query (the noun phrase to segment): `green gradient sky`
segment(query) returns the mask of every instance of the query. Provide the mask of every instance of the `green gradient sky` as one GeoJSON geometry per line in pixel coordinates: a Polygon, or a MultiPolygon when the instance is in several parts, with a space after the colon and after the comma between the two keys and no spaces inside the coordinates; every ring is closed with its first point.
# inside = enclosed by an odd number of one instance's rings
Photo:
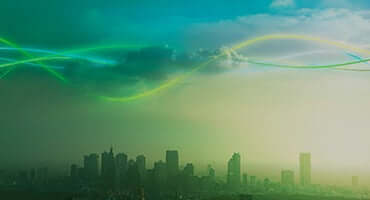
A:
{"type": "MultiPolygon", "coordinates": [[[[179,149],[181,163],[194,162],[196,173],[203,173],[209,163],[216,165],[216,174],[225,175],[227,161],[234,151],[241,153],[244,172],[262,177],[270,177],[278,181],[281,169],[294,169],[298,179],[298,152],[312,152],[313,183],[331,183],[350,184],[351,175],[359,175],[362,183],[370,184],[370,124],[370,73],[319,69],[298,70],[290,69],[275,69],[243,63],[236,67],[223,63],[224,69],[216,71],[213,64],[199,73],[195,73],[184,81],[155,95],[128,103],[102,101],[87,95],[85,91],[99,91],[119,93],[139,93],[186,72],[189,68],[181,68],[173,73],[174,66],[151,65],[150,61],[138,64],[146,66],[128,73],[111,71],[85,70],[86,63],[70,65],[80,67],[77,75],[71,76],[77,84],[64,84],[41,69],[33,69],[22,66],[0,81],[0,164],[0,168],[10,166],[37,166],[53,163],[65,166],[72,163],[81,163],[83,155],[94,152],[101,153],[112,145],[116,152],[126,152],[132,158],[140,154],[147,156],[150,168],[155,160],[164,159],[164,150],[179,149]]],[[[309,1],[290,1],[286,4],[278,4],[274,1],[238,1],[234,5],[223,1],[216,1],[210,10],[208,1],[197,4],[196,9],[181,1],[177,3],[164,3],[154,8],[152,1],[125,3],[114,1],[108,4],[97,1],[82,2],[68,1],[51,3],[39,0],[32,3],[26,1],[22,2],[13,17],[14,2],[9,0],[0,9],[0,19],[7,19],[4,26],[0,27],[0,36],[15,42],[21,46],[51,49],[71,49],[75,47],[102,44],[149,44],[166,45],[180,52],[192,53],[199,48],[212,49],[231,46],[260,35],[281,33],[310,35],[343,42],[369,50],[370,20],[369,5],[368,1],[309,1]],[[70,12],[70,16],[60,11],[61,6],[70,12]],[[46,9],[48,18],[44,18],[46,9]]],[[[295,53],[318,50],[329,50],[319,55],[299,56],[285,61],[302,64],[329,64],[354,61],[346,55],[347,50],[301,41],[288,41],[277,40],[243,49],[238,52],[247,57],[270,58],[274,60],[295,53]]],[[[367,69],[367,64],[356,64],[356,68],[367,69]]],[[[110,52],[104,52],[101,56],[111,58],[110,52]]],[[[364,53],[354,52],[365,58],[370,57],[364,53]]]]}

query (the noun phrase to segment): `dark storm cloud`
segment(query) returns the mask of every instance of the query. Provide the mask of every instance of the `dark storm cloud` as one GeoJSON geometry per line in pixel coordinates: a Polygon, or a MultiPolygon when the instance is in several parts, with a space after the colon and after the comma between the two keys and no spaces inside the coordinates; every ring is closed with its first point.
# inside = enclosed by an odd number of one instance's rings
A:
{"type": "Polygon", "coordinates": [[[113,91],[117,88],[121,89],[122,87],[129,86],[133,86],[138,83],[143,83],[148,84],[159,83],[168,79],[170,75],[173,75],[177,73],[188,71],[199,62],[191,59],[191,58],[182,52],[179,56],[174,49],[166,47],[156,46],[152,46],[138,50],[110,55],[117,60],[117,65],[106,67],[108,66],[91,67],[91,63],[81,62],[71,63],[67,65],[64,73],[67,79],[70,79],[74,83],[83,87],[87,87],[93,90],[113,91]]]}
{"type": "MultiPolygon", "coordinates": [[[[222,53],[221,49],[213,50],[200,50],[192,52],[182,52],[178,53],[175,49],[167,47],[157,46],[153,46],[133,51],[123,52],[109,55],[117,60],[117,64],[113,66],[104,66],[92,67],[90,63],[82,62],[72,63],[66,66],[64,73],[67,78],[77,85],[94,90],[109,92],[114,92],[115,88],[121,90],[123,87],[134,86],[139,83],[148,85],[159,84],[167,80],[172,76],[189,72],[201,64],[209,60],[222,53]]],[[[226,59],[222,57],[198,72],[200,73],[207,74],[222,73],[228,71],[234,67],[232,58],[226,59]]]]}

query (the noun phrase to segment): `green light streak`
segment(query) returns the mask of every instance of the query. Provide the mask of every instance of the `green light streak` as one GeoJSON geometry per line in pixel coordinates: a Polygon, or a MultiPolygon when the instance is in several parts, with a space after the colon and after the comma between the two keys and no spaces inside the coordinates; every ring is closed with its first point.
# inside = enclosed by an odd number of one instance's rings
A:
{"type": "Polygon", "coordinates": [[[0,68],[13,67],[17,65],[28,63],[44,61],[51,60],[61,60],[72,59],[68,57],[41,57],[39,58],[35,58],[24,60],[14,62],[10,63],[0,64],[0,68]]]}
{"type": "MultiPolygon", "coordinates": [[[[89,47],[74,49],[65,51],[65,52],[60,53],[62,57],[64,55],[62,54],[74,53],[78,53],[95,51],[99,51],[109,49],[138,49],[146,47],[148,47],[148,45],[126,45],[122,44],[124,45],[105,45],[89,47]]],[[[43,57],[36,57],[38,58],[33,61],[38,61],[41,66],[47,71],[56,77],[64,82],[68,82],[66,78],[49,67],[39,62],[41,61],[54,60],[55,58],[60,59],[60,57],[50,56],[45,56],[43,57]]],[[[18,47],[12,43],[4,39],[0,38],[0,42],[1,42],[12,47],[16,49],[20,52],[27,57],[33,57],[32,55],[18,47]]],[[[17,62],[12,62],[7,64],[7,66],[15,66],[20,64],[24,64],[26,62],[20,61],[15,61],[17,62]]],[[[9,68],[8,70],[3,73],[0,77],[0,79],[4,78],[7,74],[13,70],[15,69],[13,68],[9,68]]],[[[103,64],[100,62],[95,62],[98,63],[103,64]]],[[[67,57],[69,56],[64,56],[67,57]]]]}
{"type": "MultiPolygon", "coordinates": [[[[60,74],[52,69],[41,62],[43,60],[37,60],[37,63],[44,69],[56,77],[60,80],[64,81],[62,82],[67,82],[67,80],[60,74]]],[[[10,46],[17,49],[18,51],[26,57],[32,58],[33,56],[27,52],[25,51],[24,51],[16,45],[9,41],[2,38],[0,38],[0,42],[10,46]]],[[[8,70],[3,73],[0,77],[0,79],[4,78],[7,75],[15,68],[9,68],[8,70]]],[[[17,65],[12,65],[14,66],[18,65],[16,64],[17,65]]],[[[10,66],[12,66],[11,64],[10,66]]]]}
{"type": "MultiPolygon", "coordinates": [[[[146,97],[152,96],[163,91],[175,86],[176,85],[191,76],[198,71],[204,68],[221,57],[227,55],[226,50],[218,55],[196,66],[190,71],[167,81],[153,89],[129,96],[121,97],[101,96],[97,96],[98,98],[109,101],[124,102],[134,101],[146,97]]],[[[232,47],[231,50],[236,51],[242,49],[260,42],[271,40],[291,39],[296,40],[310,41],[329,45],[355,52],[365,53],[370,55],[370,51],[365,49],[358,48],[354,46],[338,42],[315,37],[301,35],[287,34],[276,34],[274,35],[267,35],[251,39],[237,44],[232,47]]],[[[260,62],[248,59],[247,62],[253,64],[273,67],[301,69],[313,69],[336,68],[370,61],[370,58],[361,60],[329,65],[289,65],[260,62]]],[[[98,46],[76,49],[63,52],[66,53],[76,53],[96,51],[107,49],[130,49],[147,47],[144,45],[101,45],[103,46],[98,46]]],[[[8,67],[30,62],[36,62],[59,59],[68,59],[68,57],[55,57],[45,56],[47,57],[42,57],[19,61],[0,65],[0,67],[8,67]]],[[[52,74],[62,80],[67,81],[64,77],[58,74],[48,67],[43,67],[52,74]]],[[[5,40],[1,39],[0,42],[2,42],[16,48],[14,45],[5,40]]],[[[21,52],[24,53],[29,56],[27,52],[21,52]]],[[[356,71],[353,69],[349,69],[347,70],[356,71]]]]}
{"type": "Polygon", "coordinates": [[[316,69],[333,68],[347,66],[356,64],[363,63],[370,61],[370,57],[366,59],[360,60],[342,63],[337,64],[321,65],[292,65],[278,64],[261,62],[250,60],[246,61],[249,63],[253,64],[266,66],[273,67],[285,68],[304,69],[316,69]]]}
{"type": "Polygon", "coordinates": [[[80,48],[76,49],[68,50],[62,53],[62,54],[73,53],[81,53],[86,52],[99,51],[109,49],[114,49],[112,50],[121,49],[138,49],[147,47],[150,45],[127,45],[121,44],[123,45],[106,45],[96,46],[80,48]]]}
{"type": "MultiPolygon", "coordinates": [[[[356,52],[365,53],[370,55],[370,51],[363,49],[350,45],[338,42],[315,37],[301,35],[287,34],[275,34],[271,35],[267,35],[244,41],[235,45],[230,49],[236,51],[245,48],[260,42],[271,40],[289,39],[298,40],[311,41],[350,50],[356,52]]],[[[199,65],[194,67],[191,71],[173,79],[169,80],[156,88],[147,91],[131,96],[124,97],[120,97],[98,96],[105,100],[121,102],[125,102],[132,101],[140,99],[144,97],[148,97],[156,94],[164,90],[174,86],[205,67],[222,56],[227,55],[223,51],[221,54],[199,65]]],[[[307,66],[293,65],[274,65],[275,67],[290,68],[300,68],[304,69],[312,68],[310,69],[325,68],[332,68],[351,65],[366,62],[370,60],[370,59],[356,61],[343,63],[330,65],[307,66]]],[[[272,64],[266,63],[262,63],[251,61],[248,62],[255,62],[252,64],[258,64],[267,66],[272,66],[272,64]]]]}
{"type": "Polygon", "coordinates": [[[97,96],[101,99],[110,101],[121,102],[127,102],[136,100],[140,99],[144,97],[148,97],[154,95],[175,85],[183,81],[196,72],[210,64],[211,62],[215,61],[215,59],[211,59],[194,68],[190,71],[184,74],[170,80],[151,90],[146,91],[138,94],[126,97],[117,97],[101,96],[97,96]]]}

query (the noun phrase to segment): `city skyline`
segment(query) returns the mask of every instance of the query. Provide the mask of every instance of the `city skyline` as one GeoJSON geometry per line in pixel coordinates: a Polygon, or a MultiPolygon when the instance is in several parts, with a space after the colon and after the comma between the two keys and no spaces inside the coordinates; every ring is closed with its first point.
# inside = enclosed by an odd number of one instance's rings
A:
{"type": "Polygon", "coordinates": [[[364,0],[160,0],[125,1],[121,0],[1,0],[0,13],[0,83],[0,192],[18,192],[33,193],[37,196],[47,192],[67,192],[63,197],[93,200],[216,200],[230,194],[230,200],[249,200],[252,195],[262,195],[268,199],[289,199],[278,195],[302,195],[304,199],[314,194],[325,199],[339,194],[351,198],[370,198],[370,0],[364,0]]]}
{"type": "MultiPolygon", "coordinates": [[[[224,165],[219,165],[212,162],[200,165],[193,161],[189,160],[180,160],[180,155],[178,150],[166,150],[162,159],[155,160],[142,154],[134,155],[130,155],[120,151],[114,152],[114,148],[111,146],[108,151],[102,152],[100,157],[98,153],[91,153],[84,156],[77,162],[69,162],[69,169],[65,169],[67,165],[59,166],[59,172],[57,176],[70,176],[78,171],[78,169],[86,168],[87,172],[85,172],[87,177],[112,176],[116,173],[121,173],[118,171],[126,170],[130,162],[143,163],[138,165],[139,173],[143,176],[145,170],[156,168],[156,165],[162,163],[166,164],[166,157],[172,165],[172,175],[178,174],[180,171],[185,171],[190,170],[192,175],[199,176],[209,175],[210,168],[217,171],[217,177],[233,187],[237,187],[243,184],[245,174],[249,182],[251,178],[261,180],[267,178],[273,181],[279,182],[283,185],[299,185],[303,186],[312,185],[346,185],[359,186],[359,178],[358,173],[348,174],[344,183],[319,181],[320,174],[317,170],[311,171],[311,154],[306,152],[300,152],[296,159],[296,165],[283,168],[275,167],[270,168],[273,172],[267,173],[263,171],[258,171],[254,170],[248,171],[249,166],[243,162],[246,158],[243,158],[238,152],[234,152],[224,163],[224,165]],[[104,162],[110,165],[108,172],[104,172],[104,162]],[[311,182],[312,175],[314,178],[314,182],[311,182]],[[100,160],[104,157],[107,161],[100,160]],[[147,160],[152,160],[149,164],[147,160]],[[61,175],[60,171],[64,171],[61,175]],[[230,175],[230,169],[232,175],[230,175]],[[229,177],[232,177],[230,181],[229,177]],[[103,174],[108,173],[108,175],[103,174]]],[[[25,170],[39,168],[39,169],[46,168],[47,164],[37,166],[20,168],[15,170],[25,170]]],[[[361,178],[362,187],[369,186],[366,181],[366,176],[361,178]]],[[[55,171],[53,167],[48,170],[55,171]]],[[[254,163],[248,163],[251,165],[254,163]]]]}
{"type": "MultiPolygon", "coordinates": [[[[243,180],[243,174],[250,174],[250,172],[255,176],[269,178],[274,181],[281,181],[282,171],[292,171],[294,174],[294,183],[302,185],[301,180],[301,156],[305,154],[311,155],[311,153],[298,152],[296,155],[291,158],[293,162],[288,165],[279,165],[275,163],[267,162],[259,164],[247,158],[254,156],[247,153],[237,153],[243,157],[240,162],[240,184],[243,180]]],[[[108,152],[104,150],[102,154],[91,153],[85,154],[82,159],[78,157],[75,161],[59,160],[54,160],[53,162],[45,161],[34,164],[23,166],[25,167],[15,166],[4,167],[1,169],[9,169],[13,168],[17,170],[22,170],[32,168],[41,168],[45,166],[51,166],[52,171],[56,174],[61,175],[65,175],[70,173],[70,171],[66,170],[66,166],[77,164],[80,166],[84,166],[87,161],[91,157],[96,157],[99,161],[99,169],[101,169],[101,160],[104,154],[111,155],[110,151],[115,148],[111,144],[108,152]]],[[[194,173],[195,175],[200,176],[205,175],[209,173],[208,168],[210,164],[218,171],[218,175],[227,181],[228,173],[228,165],[226,161],[231,161],[227,158],[223,161],[216,162],[213,160],[197,160],[189,158],[178,160],[178,169],[186,167],[186,165],[190,163],[196,166],[194,173]]],[[[316,173],[315,184],[330,184],[348,185],[352,184],[348,180],[352,177],[358,177],[361,173],[361,171],[351,171],[349,174],[347,170],[337,171],[329,173],[325,170],[322,171],[315,166],[312,173],[316,173]],[[338,175],[338,173],[342,173],[342,176],[338,175]]],[[[166,162],[166,156],[161,156],[154,158],[149,155],[153,154],[144,154],[139,151],[136,155],[125,152],[118,151],[116,156],[112,157],[116,160],[118,156],[127,161],[132,160],[136,160],[144,155],[144,162],[147,168],[153,168],[158,161],[162,161],[166,162]]],[[[365,186],[370,184],[369,178],[366,174],[361,176],[361,181],[365,186]]],[[[174,151],[168,150],[165,152],[178,152],[174,151]]],[[[156,151],[160,154],[161,151],[156,151]]]]}

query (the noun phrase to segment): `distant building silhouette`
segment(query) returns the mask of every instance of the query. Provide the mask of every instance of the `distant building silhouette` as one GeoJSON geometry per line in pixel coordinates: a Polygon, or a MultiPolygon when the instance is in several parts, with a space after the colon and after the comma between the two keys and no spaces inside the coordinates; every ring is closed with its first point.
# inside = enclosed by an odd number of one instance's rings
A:
{"type": "Polygon", "coordinates": [[[241,178],[240,163],[240,154],[238,153],[234,153],[232,157],[228,162],[227,181],[228,186],[233,189],[238,189],[238,188],[240,185],[241,178]]]}
{"type": "Polygon", "coordinates": [[[73,180],[77,180],[79,175],[78,174],[78,166],[76,164],[72,164],[70,168],[70,176],[72,179],[73,180]]]}
{"type": "Polygon", "coordinates": [[[118,153],[115,158],[116,170],[116,174],[117,182],[123,183],[124,182],[128,167],[128,157],[127,155],[123,153],[118,153]]]}
{"type": "Polygon", "coordinates": [[[166,158],[167,172],[169,177],[173,177],[177,175],[178,175],[179,171],[179,158],[178,151],[174,150],[167,150],[166,153],[166,158]]]}
{"type": "Polygon", "coordinates": [[[256,185],[257,180],[256,176],[250,176],[250,185],[256,185]]]}
{"type": "Polygon", "coordinates": [[[358,187],[359,183],[359,177],[357,176],[352,176],[352,186],[354,187],[358,187]]]}
{"type": "Polygon", "coordinates": [[[291,170],[282,170],[281,173],[281,184],[284,185],[294,185],[294,172],[291,170]]]}
{"type": "Polygon", "coordinates": [[[42,167],[44,168],[38,168],[36,172],[36,181],[40,184],[47,184],[48,182],[49,177],[48,174],[49,176],[48,172],[48,168],[46,167],[42,167]]]}
{"type": "Polygon", "coordinates": [[[30,178],[31,184],[34,184],[36,180],[36,171],[33,167],[30,171],[30,178]]]}
{"type": "Polygon", "coordinates": [[[125,180],[128,178],[126,177],[128,166],[128,156],[124,153],[118,153],[115,158],[116,169],[115,170],[116,186],[119,188],[123,188],[124,186],[125,180]]]}
{"type": "Polygon", "coordinates": [[[194,176],[194,165],[191,163],[187,163],[189,164],[185,164],[187,165],[185,166],[183,171],[184,175],[189,176],[194,176]]]}
{"type": "Polygon", "coordinates": [[[105,184],[108,188],[113,188],[116,180],[116,175],[115,171],[116,165],[114,157],[113,149],[112,146],[109,153],[107,152],[102,153],[101,172],[101,176],[105,184]]]}
{"type": "Polygon", "coordinates": [[[243,175],[242,182],[242,184],[246,186],[247,184],[248,186],[248,176],[245,172],[243,175]]]}
{"type": "Polygon", "coordinates": [[[157,183],[159,183],[163,185],[167,180],[167,167],[166,163],[160,160],[154,163],[154,177],[157,183]]]}
{"type": "Polygon", "coordinates": [[[96,154],[89,154],[91,155],[84,156],[84,169],[85,175],[87,179],[92,180],[96,179],[99,175],[98,165],[99,161],[99,156],[96,154]]]}
{"type": "Polygon", "coordinates": [[[137,163],[133,160],[131,158],[128,163],[127,178],[127,182],[128,188],[131,192],[136,191],[140,188],[141,185],[140,174],[139,172],[137,163]]]}
{"type": "Polygon", "coordinates": [[[303,186],[307,186],[311,184],[311,154],[309,153],[300,153],[299,163],[300,167],[300,184],[303,186]]]}
{"type": "Polygon", "coordinates": [[[213,179],[214,179],[216,175],[215,170],[211,165],[208,165],[208,176],[212,178],[213,179]]]}
{"type": "Polygon", "coordinates": [[[270,179],[266,177],[263,182],[264,187],[267,188],[269,187],[271,183],[270,179]]]}
{"type": "Polygon", "coordinates": [[[136,157],[136,162],[140,177],[141,181],[143,182],[145,180],[146,174],[146,159],[144,155],[140,155],[136,157]]]}

